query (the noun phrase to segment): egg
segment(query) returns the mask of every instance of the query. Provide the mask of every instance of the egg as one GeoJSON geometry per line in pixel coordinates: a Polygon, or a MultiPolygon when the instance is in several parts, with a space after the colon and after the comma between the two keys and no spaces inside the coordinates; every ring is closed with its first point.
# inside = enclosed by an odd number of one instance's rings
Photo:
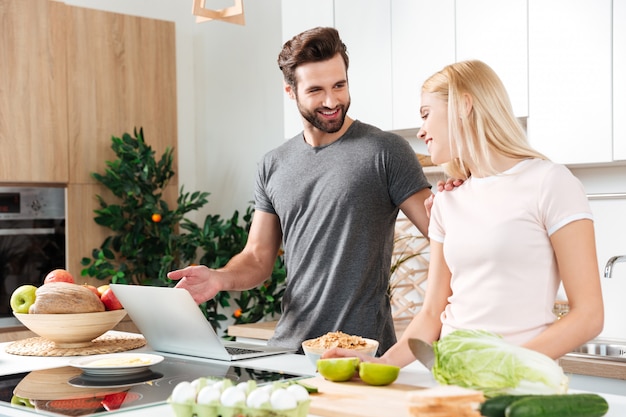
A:
{"type": "Polygon", "coordinates": [[[226,388],[226,380],[221,380],[212,384],[211,386],[217,389],[221,392],[226,388]]]}
{"type": "Polygon", "coordinates": [[[216,401],[220,402],[221,394],[220,390],[211,386],[204,386],[199,392],[197,396],[197,404],[209,404],[216,401]]]}
{"type": "Polygon", "coordinates": [[[264,405],[270,403],[270,394],[268,390],[259,388],[252,391],[248,396],[246,401],[246,405],[251,408],[260,408],[264,405]]]}
{"type": "Polygon", "coordinates": [[[283,388],[279,388],[272,392],[270,399],[270,403],[272,408],[276,410],[284,410],[293,409],[297,407],[297,401],[294,395],[283,388]]]}
{"type": "Polygon", "coordinates": [[[289,385],[286,389],[289,393],[293,394],[297,401],[298,402],[300,402],[305,401],[309,399],[309,394],[307,390],[303,386],[296,383],[296,384],[289,385]]]}
{"type": "Polygon", "coordinates": [[[190,382],[196,391],[197,392],[198,392],[207,385],[207,378],[201,377],[190,382]]]}
{"type": "Polygon", "coordinates": [[[245,404],[246,400],[246,396],[244,392],[236,388],[236,386],[232,386],[225,389],[222,393],[220,399],[223,406],[229,407],[233,407],[240,404],[245,404]]]}
{"type": "Polygon", "coordinates": [[[177,384],[174,388],[172,392],[171,398],[174,403],[180,403],[195,402],[196,396],[196,388],[190,383],[192,382],[184,381],[177,384]]]}

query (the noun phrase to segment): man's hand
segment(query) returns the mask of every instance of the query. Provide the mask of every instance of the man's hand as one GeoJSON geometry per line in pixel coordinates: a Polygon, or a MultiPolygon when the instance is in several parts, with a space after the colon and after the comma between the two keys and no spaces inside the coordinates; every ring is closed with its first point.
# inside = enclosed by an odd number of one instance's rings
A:
{"type": "Polygon", "coordinates": [[[215,270],[210,269],[205,266],[201,265],[199,266],[191,266],[181,269],[169,272],[167,275],[169,279],[180,281],[176,284],[176,288],[183,288],[190,292],[195,302],[199,304],[213,298],[222,288],[216,285],[219,281],[214,279],[215,270]]]}
{"type": "MultiPolygon", "coordinates": [[[[450,178],[445,181],[437,181],[437,191],[439,192],[446,191],[450,191],[459,186],[463,184],[464,181],[459,179],[452,179],[450,178]]],[[[430,215],[435,196],[434,194],[424,200],[424,204],[428,218],[430,218],[430,215]]]]}

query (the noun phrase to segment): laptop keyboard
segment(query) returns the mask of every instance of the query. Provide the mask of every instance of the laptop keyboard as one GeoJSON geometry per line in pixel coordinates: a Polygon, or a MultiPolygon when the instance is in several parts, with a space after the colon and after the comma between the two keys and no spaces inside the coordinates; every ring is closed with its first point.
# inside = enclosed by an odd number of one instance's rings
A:
{"type": "Polygon", "coordinates": [[[241,348],[229,346],[226,347],[227,352],[231,354],[232,355],[236,355],[253,353],[257,353],[260,351],[258,350],[243,348],[241,348]]]}

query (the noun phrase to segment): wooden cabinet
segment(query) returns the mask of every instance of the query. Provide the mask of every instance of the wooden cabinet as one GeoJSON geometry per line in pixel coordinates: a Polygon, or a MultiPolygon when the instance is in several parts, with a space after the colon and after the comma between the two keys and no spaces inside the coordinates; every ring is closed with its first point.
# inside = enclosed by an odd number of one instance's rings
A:
{"type": "MultiPolygon", "coordinates": [[[[143,127],[144,137],[159,158],[168,146],[175,148],[177,141],[175,23],[69,6],[67,23],[68,67],[68,102],[70,153],[70,179],[68,185],[68,268],[76,274],[81,270],[80,260],[91,255],[92,249],[97,248],[111,232],[95,223],[93,210],[99,208],[95,195],[101,195],[109,202],[115,201],[108,191],[91,177],[92,172],[105,172],[106,161],[117,158],[111,148],[111,136],[121,137],[125,132],[132,133],[134,129],[143,127]]],[[[175,204],[177,193],[177,183],[175,179],[169,185],[170,204],[175,204]]]]}
{"type": "MultiPolygon", "coordinates": [[[[0,133],[0,181],[6,183],[55,183],[67,185],[67,268],[77,277],[81,270],[80,260],[91,255],[92,249],[99,247],[110,230],[97,225],[94,220],[98,194],[113,202],[113,197],[91,177],[91,172],[105,172],[106,161],[117,158],[111,148],[111,137],[133,132],[135,128],[143,128],[145,138],[159,157],[167,147],[176,147],[177,140],[175,27],[173,22],[131,16],[71,6],[48,0],[0,0],[0,133]]],[[[167,191],[167,201],[174,206],[177,196],[177,180],[172,180],[167,191]]]]}
{"type": "Polygon", "coordinates": [[[8,183],[32,182],[45,183],[66,183],[68,179],[68,134],[66,97],[65,20],[66,7],[61,3],[44,0],[0,0],[0,181],[8,183]]]}
{"type": "Polygon", "coordinates": [[[626,160],[626,23],[626,0],[613,0],[613,159],[622,161],[626,160]]]}
{"type": "Polygon", "coordinates": [[[456,61],[475,59],[481,60],[493,68],[502,80],[509,94],[516,117],[528,117],[528,27],[527,0],[510,0],[505,2],[498,0],[456,0],[455,4],[456,28],[456,61]]]}
{"type": "Polygon", "coordinates": [[[529,104],[528,133],[531,144],[556,162],[570,164],[599,163],[613,161],[612,132],[611,0],[529,0],[529,104]]]}

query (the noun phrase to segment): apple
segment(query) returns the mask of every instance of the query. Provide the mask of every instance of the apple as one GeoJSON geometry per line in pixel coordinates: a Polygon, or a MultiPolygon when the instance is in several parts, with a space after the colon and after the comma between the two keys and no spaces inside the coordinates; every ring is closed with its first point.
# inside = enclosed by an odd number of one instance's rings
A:
{"type": "Polygon", "coordinates": [[[99,298],[101,297],[101,295],[97,288],[95,286],[87,284],[83,284],[83,286],[91,291],[99,298]]]}
{"type": "Polygon", "coordinates": [[[70,272],[64,269],[56,269],[49,272],[44,279],[44,284],[55,282],[62,282],[75,283],[74,279],[70,272]]]}
{"type": "Polygon", "coordinates": [[[18,397],[20,396],[13,395],[11,399],[11,404],[16,405],[22,406],[30,408],[35,408],[35,407],[28,398],[18,397]]]}
{"type": "Polygon", "coordinates": [[[26,284],[19,287],[14,290],[11,296],[10,301],[10,305],[13,311],[17,313],[21,313],[25,314],[28,313],[30,306],[35,303],[36,297],[36,292],[37,288],[33,285],[26,284]]]}
{"type": "Polygon", "coordinates": [[[124,308],[120,302],[115,295],[112,289],[108,287],[104,292],[101,297],[101,301],[105,304],[106,310],[118,310],[124,308]]]}
{"type": "Polygon", "coordinates": [[[101,298],[105,291],[111,287],[107,284],[106,285],[102,285],[96,288],[99,294],[100,299],[101,298]]]}

